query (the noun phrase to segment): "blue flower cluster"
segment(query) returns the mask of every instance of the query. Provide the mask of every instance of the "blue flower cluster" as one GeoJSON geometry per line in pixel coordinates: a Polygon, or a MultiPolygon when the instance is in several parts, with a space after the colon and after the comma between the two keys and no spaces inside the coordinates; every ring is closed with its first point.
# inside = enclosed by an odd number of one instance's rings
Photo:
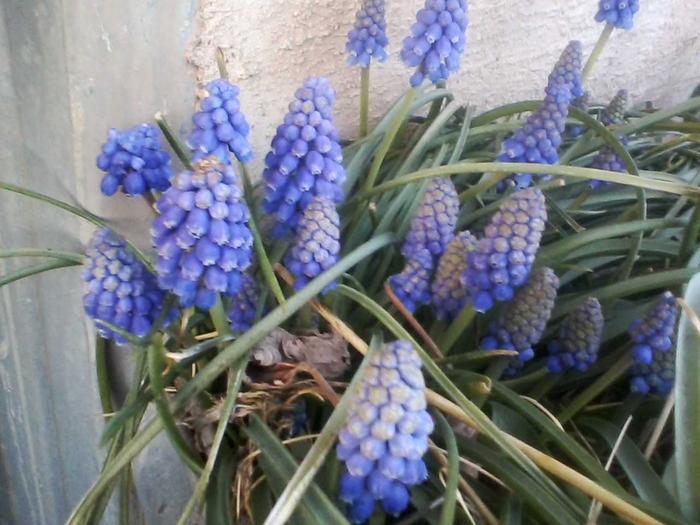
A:
{"type": "Polygon", "coordinates": [[[416,22],[411,29],[411,35],[404,39],[401,57],[404,63],[409,67],[417,67],[416,71],[411,77],[410,82],[413,87],[420,86],[426,78],[435,84],[439,82],[446,81],[451,73],[458,71],[462,54],[466,47],[466,32],[468,21],[466,0],[426,0],[425,7],[418,12],[416,22]]]}
{"type": "Polygon", "coordinates": [[[535,353],[532,347],[540,341],[554,306],[559,285],[559,279],[551,269],[545,267],[540,269],[533,274],[526,285],[517,292],[513,300],[505,304],[494,323],[490,327],[489,334],[481,341],[481,347],[490,350],[516,350],[520,355],[509,360],[509,365],[505,372],[506,376],[513,376],[521,370],[526,362],[534,358],[535,353]]]}
{"type": "Polygon", "coordinates": [[[628,332],[634,344],[632,351],[633,361],[631,387],[632,391],[647,394],[652,392],[661,395],[666,395],[672,390],[675,378],[676,338],[676,329],[678,314],[678,308],[675,297],[669,292],[665,292],[648,312],[643,319],[634,321],[630,326],[628,332]]]}
{"type": "MultiPolygon", "coordinates": [[[[340,251],[340,220],[334,202],[325,196],[316,196],[305,210],[299,223],[293,244],[285,259],[285,265],[295,277],[294,289],[298,291],[303,288],[313,279],[336,264],[338,255],[340,251]]],[[[327,292],[335,286],[331,285],[326,290],[327,292]]]]}
{"type": "MultiPolygon", "coordinates": [[[[525,125],[503,143],[502,151],[498,158],[499,162],[519,163],[523,162],[554,165],[559,162],[558,148],[561,144],[570,105],[573,100],[584,95],[581,76],[582,48],[580,41],[572,41],[567,46],[549,76],[548,84],[545,90],[546,94],[542,107],[528,117],[525,125]]],[[[533,173],[518,173],[498,185],[498,190],[502,191],[511,186],[518,188],[526,188],[533,184],[533,173]]]]}
{"type": "Polygon", "coordinates": [[[158,256],[156,267],[158,272],[160,286],[175,293],[184,307],[196,306],[207,311],[216,303],[217,294],[233,295],[241,291],[243,272],[251,265],[253,237],[248,227],[249,211],[243,197],[237,175],[232,165],[222,165],[215,156],[195,163],[194,171],[183,171],[174,178],[172,187],[163,194],[156,206],[159,215],[152,224],[151,233],[158,256]]]}
{"type": "Polygon", "coordinates": [[[248,141],[250,127],[244,115],[241,111],[239,99],[240,89],[224,79],[219,79],[211,82],[206,86],[206,97],[200,102],[200,110],[193,115],[192,120],[194,128],[189,137],[188,142],[194,153],[194,160],[199,160],[214,155],[224,164],[230,164],[230,153],[233,153],[240,162],[246,163],[253,159],[252,149],[248,141]]]}
{"type": "Polygon", "coordinates": [[[420,305],[430,302],[430,280],[440,258],[453,238],[459,210],[459,199],[453,183],[449,177],[431,179],[413,218],[402,248],[402,254],[406,260],[406,267],[401,273],[391,277],[389,281],[395,293],[409,311],[413,312],[420,305]]]}
{"type": "Polygon", "coordinates": [[[373,58],[383,63],[388,57],[386,50],[388,39],[386,34],[385,5],[385,0],[363,0],[361,9],[357,12],[354,27],[349,33],[346,48],[349,55],[348,60],[350,65],[368,68],[373,58]]]}
{"type": "MultiPolygon", "coordinates": [[[[622,124],[625,120],[625,113],[628,101],[628,91],[623,89],[618,91],[609,104],[602,112],[600,118],[602,123],[606,126],[613,126],[622,124]]],[[[600,149],[598,153],[591,163],[591,167],[610,171],[623,172],[627,171],[626,165],[615,151],[609,145],[605,144],[600,149]]],[[[595,190],[608,185],[608,183],[597,180],[591,180],[590,185],[591,189],[595,190]]],[[[627,138],[621,135],[618,140],[626,147],[627,145],[627,138]]]]}
{"type": "Polygon", "coordinates": [[[389,284],[397,297],[409,312],[413,313],[420,305],[429,303],[431,299],[430,290],[430,285],[433,267],[433,260],[430,254],[426,249],[422,252],[415,255],[410,259],[407,259],[406,263],[403,269],[400,273],[393,275],[389,278],[389,284]]]}
{"type": "Polygon", "coordinates": [[[491,309],[496,302],[511,301],[516,290],[527,282],[539,246],[547,217],[544,195],[538,188],[530,188],[515,193],[504,203],[485,228],[483,237],[479,241],[477,247],[468,254],[467,268],[462,277],[471,295],[475,310],[482,313],[491,309]]]}
{"type": "Polygon", "coordinates": [[[172,175],[170,154],[162,148],[160,131],[155,126],[145,123],[134,127],[124,133],[113,128],[109,130],[107,142],[101,147],[102,153],[96,158],[96,164],[98,168],[106,173],[101,182],[101,190],[104,195],[111,196],[115,194],[120,187],[125,194],[129,196],[141,195],[151,190],[160,192],[169,188],[172,175]]]}
{"type": "Polygon", "coordinates": [[[242,275],[242,283],[240,289],[232,298],[231,307],[228,313],[228,318],[234,333],[242,334],[251,328],[255,321],[258,304],[260,297],[260,289],[256,280],[247,272],[242,275]]]}
{"type": "Polygon", "coordinates": [[[598,10],[595,16],[596,22],[604,22],[618,28],[627,30],[632,29],[634,22],[634,15],[639,11],[639,0],[600,0],[598,10]]]}
{"type": "Polygon", "coordinates": [[[439,320],[450,321],[457,317],[470,300],[469,291],[462,280],[462,276],[466,270],[468,254],[476,248],[478,241],[468,230],[456,235],[450,243],[442,256],[439,260],[431,288],[432,295],[431,300],[434,309],[439,320]]]}
{"type": "Polygon", "coordinates": [[[601,340],[604,320],[600,303],[596,298],[590,297],[575,310],[568,315],[561,323],[556,338],[548,344],[548,349],[550,356],[548,363],[549,370],[553,373],[558,374],[570,369],[574,369],[580,372],[585,372],[597,361],[601,340]]]}
{"type": "Polygon", "coordinates": [[[273,238],[282,238],[295,231],[303,213],[315,196],[323,196],[338,204],[344,199],[342,185],[345,180],[345,171],[342,165],[343,155],[333,117],[335,94],[328,80],[324,78],[309,78],[297,92],[282,125],[278,127],[272,142],[272,149],[265,159],[266,168],[263,173],[265,185],[265,194],[262,204],[264,212],[274,216],[276,223],[272,232],[273,238]]]}
{"type": "MultiPolygon", "coordinates": [[[[99,229],[93,235],[86,252],[88,261],[82,277],[86,283],[86,292],[83,298],[85,312],[93,319],[110,323],[138,337],[144,337],[149,333],[155,320],[161,313],[165,294],[158,288],[156,279],[138,259],[124,241],[109,229],[99,229]]],[[[96,327],[99,334],[106,339],[112,339],[119,345],[126,344],[126,340],[103,325],[97,323],[96,327]]]]}
{"type": "Polygon", "coordinates": [[[345,463],[347,472],[341,477],[340,498],[349,504],[349,517],[355,523],[363,523],[371,517],[377,500],[388,515],[400,515],[409,505],[409,488],[427,479],[427,468],[422,458],[428,448],[428,437],[434,429],[433,421],[426,409],[425,385],[421,370],[421,361],[414,348],[407,341],[397,341],[383,346],[372,360],[361,384],[358,401],[353,406],[345,426],[340,432],[336,455],[345,463]]]}

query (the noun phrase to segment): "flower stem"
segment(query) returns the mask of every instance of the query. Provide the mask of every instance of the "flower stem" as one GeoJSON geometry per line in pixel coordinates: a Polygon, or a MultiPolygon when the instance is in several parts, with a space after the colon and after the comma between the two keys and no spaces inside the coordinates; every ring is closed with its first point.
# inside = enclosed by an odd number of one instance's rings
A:
{"type": "Polygon", "coordinates": [[[111,390],[109,382],[109,377],[106,354],[108,343],[105,339],[98,335],[96,339],[95,346],[96,374],[97,373],[98,388],[103,414],[106,423],[112,418],[114,410],[111,395],[111,390]]]}
{"type": "Polygon", "coordinates": [[[614,29],[612,24],[607,23],[602,32],[582,71],[582,81],[585,82],[594,66],[601,54],[614,29]]]}
{"type": "Polygon", "coordinates": [[[190,171],[193,169],[192,164],[184,146],[178,138],[167,121],[164,114],[161,112],[157,112],[154,117],[165,138],[185,168],[190,171]]]}
{"type": "Polygon", "coordinates": [[[216,330],[219,336],[231,335],[231,333],[226,313],[223,304],[221,296],[219,295],[214,306],[210,310],[209,314],[216,330]]]}
{"type": "Polygon", "coordinates": [[[361,68],[361,77],[360,100],[360,137],[365,137],[368,133],[369,103],[370,73],[370,68],[369,66],[365,68],[361,68]]]}
{"type": "Polygon", "coordinates": [[[223,51],[221,47],[217,47],[216,54],[217,68],[218,66],[219,74],[221,79],[228,80],[229,77],[226,63],[226,59],[223,51]]]}
{"type": "Polygon", "coordinates": [[[591,385],[575,398],[558,416],[559,421],[563,424],[568,421],[574,416],[591,401],[626,373],[632,363],[631,357],[627,354],[602,375],[591,385]]]}
{"type": "Polygon", "coordinates": [[[467,306],[462,311],[456,320],[452,323],[444,334],[437,343],[439,348],[442,350],[443,355],[447,355],[463,333],[472,323],[476,316],[476,311],[471,306],[467,306]]]}

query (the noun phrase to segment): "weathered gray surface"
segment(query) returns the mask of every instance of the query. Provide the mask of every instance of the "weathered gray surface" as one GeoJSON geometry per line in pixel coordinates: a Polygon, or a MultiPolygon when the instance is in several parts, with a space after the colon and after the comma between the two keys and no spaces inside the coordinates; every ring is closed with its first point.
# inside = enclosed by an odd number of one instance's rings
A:
{"type": "MultiPolygon", "coordinates": [[[[144,203],[119,197],[108,200],[99,195],[99,177],[93,161],[110,125],[122,128],[150,119],[155,110],[168,110],[174,122],[184,123],[192,101],[192,81],[182,57],[189,39],[195,0],[142,0],[124,1],[94,0],[4,0],[0,4],[0,180],[12,182],[80,204],[105,217],[114,218],[117,229],[125,232],[127,218],[146,240],[148,211],[144,203]]],[[[103,454],[96,447],[102,427],[91,342],[94,332],[82,315],[80,270],[71,267],[10,285],[0,290],[0,522],[4,524],[50,525],[62,523],[98,474],[103,454]]],[[[63,212],[19,196],[0,192],[0,248],[49,247],[79,251],[93,227],[63,212]]],[[[0,259],[0,275],[31,261],[12,261],[0,259]]],[[[114,513],[109,513],[104,523],[116,523],[114,513]]]]}

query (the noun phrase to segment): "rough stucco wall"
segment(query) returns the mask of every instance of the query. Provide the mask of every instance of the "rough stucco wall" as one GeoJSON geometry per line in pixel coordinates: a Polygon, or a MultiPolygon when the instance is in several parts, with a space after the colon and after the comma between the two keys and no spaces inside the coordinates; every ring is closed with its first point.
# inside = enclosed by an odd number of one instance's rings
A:
{"type": "MultiPolygon", "coordinates": [[[[359,73],[345,66],[345,39],[360,1],[316,0],[200,0],[197,35],[190,49],[189,60],[195,66],[197,80],[204,83],[218,75],[213,58],[216,46],[222,47],[228,57],[231,80],[241,86],[243,107],[252,124],[252,139],[257,158],[254,170],[258,172],[272,136],[296,87],[309,75],[324,75],[330,78],[339,94],[336,113],[343,136],[356,134],[359,79],[359,73]]],[[[603,27],[592,19],[599,0],[470,0],[469,48],[459,75],[450,80],[448,85],[461,102],[473,104],[482,109],[517,100],[540,97],[548,72],[569,39],[581,39],[588,54],[603,27]]],[[[629,88],[633,101],[651,100],[661,105],[677,102],[687,97],[700,79],[700,2],[684,0],[644,0],[632,32],[616,31],[597,66],[589,84],[594,100],[605,100],[621,87],[629,88]]],[[[405,88],[409,74],[398,58],[402,40],[414,21],[415,13],[425,0],[386,0],[391,54],[388,63],[373,68],[371,111],[376,119],[405,88]]]]}

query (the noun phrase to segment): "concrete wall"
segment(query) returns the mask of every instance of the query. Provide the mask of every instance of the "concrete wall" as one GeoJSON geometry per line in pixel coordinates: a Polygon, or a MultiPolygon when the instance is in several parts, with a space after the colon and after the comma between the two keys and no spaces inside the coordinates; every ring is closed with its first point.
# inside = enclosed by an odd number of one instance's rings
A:
{"type": "MultiPolygon", "coordinates": [[[[346,68],[344,45],[360,0],[200,0],[197,16],[197,38],[193,41],[189,57],[199,81],[210,80],[216,73],[213,55],[216,46],[223,46],[229,58],[232,80],[242,87],[243,107],[253,125],[253,143],[259,161],[266,154],[270,138],[296,88],[308,74],[330,76],[339,94],[337,113],[342,132],[347,136],[356,132],[359,78],[357,71],[346,68]]],[[[581,39],[588,54],[603,27],[592,20],[599,0],[469,0],[469,46],[460,74],[448,83],[459,99],[482,108],[526,98],[539,97],[549,71],[569,39],[581,39]]],[[[603,100],[622,87],[629,88],[633,101],[652,100],[662,105],[685,99],[700,78],[700,2],[684,0],[643,0],[634,30],[614,34],[589,84],[595,99],[603,100]]],[[[398,58],[402,40],[424,0],[386,0],[391,56],[386,64],[373,69],[372,113],[376,118],[406,86],[409,74],[398,58]]]]}

